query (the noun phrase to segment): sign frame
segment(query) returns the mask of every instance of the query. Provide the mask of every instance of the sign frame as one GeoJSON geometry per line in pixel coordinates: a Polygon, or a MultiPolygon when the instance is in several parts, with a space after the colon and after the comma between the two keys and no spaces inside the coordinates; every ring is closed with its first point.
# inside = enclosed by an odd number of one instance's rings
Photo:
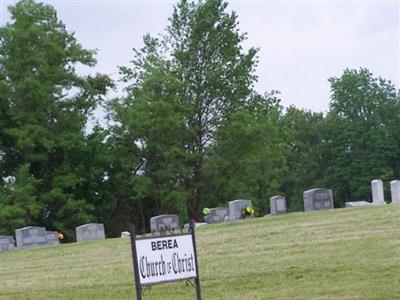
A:
{"type": "Polygon", "coordinates": [[[196,244],[195,235],[195,223],[191,221],[189,228],[189,232],[187,233],[165,235],[146,237],[136,238],[136,230],[134,225],[130,224],[129,228],[132,254],[134,277],[134,281],[136,292],[136,300],[142,300],[143,287],[146,287],[157,284],[164,284],[178,281],[187,280],[194,280],[194,286],[196,289],[196,299],[201,300],[201,294],[200,279],[198,265],[196,244]],[[166,238],[180,237],[183,236],[191,236],[193,249],[194,259],[194,263],[196,276],[187,277],[187,278],[168,280],[152,283],[147,283],[143,284],[140,282],[138,260],[138,253],[137,248],[136,241],[139,241],[148,239],[161,238],[165,237],[166,238]]]}

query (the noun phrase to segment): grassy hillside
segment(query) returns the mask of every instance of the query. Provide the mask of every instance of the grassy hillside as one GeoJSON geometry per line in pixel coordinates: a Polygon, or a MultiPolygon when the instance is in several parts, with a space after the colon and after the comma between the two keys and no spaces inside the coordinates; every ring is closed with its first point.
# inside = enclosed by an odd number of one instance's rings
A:
{"type": "MultiPolygon", "coordinates": [[[[197,239],[203,299],[256,299],[400,299],[400,205],[384,205],[386,206],[351,209],[340,209],[318,212],[289,214],[282,216],[245,220],[229,224],[210,225],[197,229],[197,239]]],[[[135,299],[133,283],[132,266],[129,239],[109,239],[107,240],[18,251],[0,254],[0,299],[135,299]]],[[[195,290],[183,282],[155,286],[145,292],[144,299],[195,299],[195,290]]]]}

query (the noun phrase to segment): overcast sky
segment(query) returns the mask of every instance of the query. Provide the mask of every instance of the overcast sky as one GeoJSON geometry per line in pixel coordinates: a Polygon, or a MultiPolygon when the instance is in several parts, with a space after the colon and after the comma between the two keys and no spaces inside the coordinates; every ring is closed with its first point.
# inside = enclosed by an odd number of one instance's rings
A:
{"type": "MultiPolygon", "coordinates": [[[[238,12],[240,31],[248,33],[248,39],[245,43],[245,47],[253,46],[260,48],[259,55],[260,62],[257,71],[259,78],[256,88],[261,93],[272,90],[279,90],[282,94],[282,104],[286,107],[290,105],[321,112],[327,111],[330,99],[330,88],[327,78],[334,76],[339,76],[345,68],[367,67],[373,73],[391,81],[400,89],[400,1],[303,1],[229,1],[229,9],[238,12]]],[[[132,57],[131,49],[142,47],[142,34],[149,33],[155,35],[164,31],[175,1],[74,1],[54,1],[44,1],[53,5],[58,12],[60,19],[66,24],[69,31],[74,31],[80,43],[86,48],[98,50],[96,71],[109,74],[117,78],[117,65],[126,65],[132,57]]],[[[1,0],[1,26],[5,25],[9,18],[6,6],[16,2],[1,0]]]]}

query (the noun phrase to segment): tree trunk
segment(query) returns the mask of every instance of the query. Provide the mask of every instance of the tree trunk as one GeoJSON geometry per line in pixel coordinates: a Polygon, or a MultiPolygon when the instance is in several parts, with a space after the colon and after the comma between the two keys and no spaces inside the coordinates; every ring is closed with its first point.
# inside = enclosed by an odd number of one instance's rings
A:
{"type": "Polygon", "coordinates": [[[189,193],[189,196],[187,202],[187,211],[189,219],[190,220],[194,219],[197,223],[198,222],[202,221],[202,213],[201,213],[203,202],[204,191],[203,172],[203,160],[197,160],[195,164],[193,172],[193,177],[189,179],[189,184],[187,185],[189,193]]]}

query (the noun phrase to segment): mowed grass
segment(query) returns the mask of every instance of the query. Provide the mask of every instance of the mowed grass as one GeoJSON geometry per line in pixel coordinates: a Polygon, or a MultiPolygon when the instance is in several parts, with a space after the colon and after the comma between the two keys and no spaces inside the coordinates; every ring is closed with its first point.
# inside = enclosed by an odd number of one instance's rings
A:
{"type": "MultiPolygon", "coordinates": [[[[339,209],[306,213],[293,213],[282,216],[259,218],[226,224],[210,225],[197,229],[197,241],[203,299],[228,299],[232,300],[263,299],[400,299],[400,205],[391,204],[378,207],[339,209]]],[[[0,254],[0,299],[135,299],[130,243],[128,239],[106,239],[108,240],[24,250],[0,254]]],[[[195,289],[181,281],[177,283],[154,286],[146,290],[143,299],[195,299],[195,289]]]]}

